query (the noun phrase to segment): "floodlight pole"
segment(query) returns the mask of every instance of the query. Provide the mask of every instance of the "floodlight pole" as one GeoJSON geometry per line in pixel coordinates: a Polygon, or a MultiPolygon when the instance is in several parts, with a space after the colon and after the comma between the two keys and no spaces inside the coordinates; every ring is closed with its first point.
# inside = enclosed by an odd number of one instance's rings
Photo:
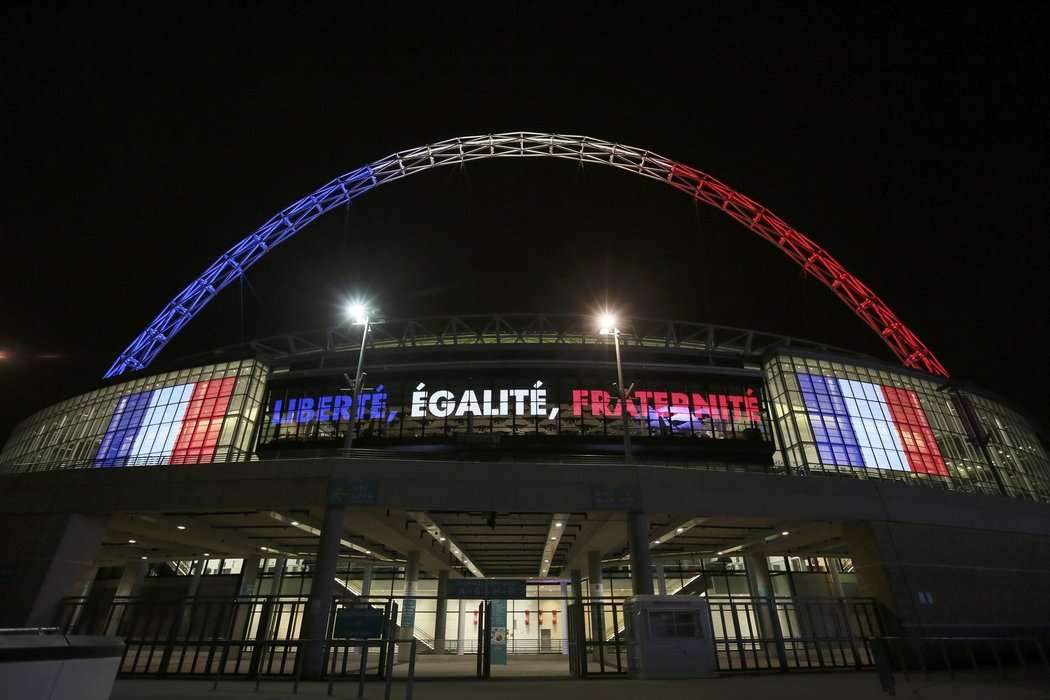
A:
{"type": "Polygon", "coordinates": [[[603,329],[604,333],[613,335],[615,351],[615,355],[617,371],[617,387],[620,401],[620,405],[624,445],[624,457],[626,463],[632,463],[633,459],[628,417],[626,405],[627,397],[627,393],[624,382],[619,342],[620,330],[614,325],[610,330],[603,329]]]}
{"type": "Polygon", "coordinates": [[[366,314],[363,318],[363,331],[356,374],[354,379],[353,390],[348,429],[344,441],[344,447],[348,449],[352,447],[359,402],[360,388],[362,381],[363,362],[367,338],[370,322],[370,317],[366,314]]]}

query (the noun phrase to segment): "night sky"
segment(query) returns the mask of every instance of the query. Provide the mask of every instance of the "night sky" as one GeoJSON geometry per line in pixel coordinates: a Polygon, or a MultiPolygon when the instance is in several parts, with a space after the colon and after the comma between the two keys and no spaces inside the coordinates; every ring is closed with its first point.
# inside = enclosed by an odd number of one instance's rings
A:
{"type": "MultiPolygon", "coordinates": [[[[117,354],[206,266],[278,211],[341,174],[397,151],[460,136],[522,130],[584,135],[644,148],[707,172],[770,209],[821,245],[880,295],[957,377],[1010,399],[1047,423],[1050,382],[1043,361],[1047,308],[1047,20],[1034,3],[615,3],[221,3],[8,2],[0,12],[0,148],[4,211],[0,221],[0,442],[30,412],[94,387],[117,354]]],[[[335,324],[345,298],[365,294],[390,317],[530,312],[588,313],[607,303],[629,316],[718,323],[820,340],[892,359],[875,334],[783,254],[719,212],[669,187],[612,169],[563,161],[512,159],[434,170],[374,190],[318,221],[250,268],[245,284],[229,287],[168,346],[154,365],[241,340],[335,324]]]]}

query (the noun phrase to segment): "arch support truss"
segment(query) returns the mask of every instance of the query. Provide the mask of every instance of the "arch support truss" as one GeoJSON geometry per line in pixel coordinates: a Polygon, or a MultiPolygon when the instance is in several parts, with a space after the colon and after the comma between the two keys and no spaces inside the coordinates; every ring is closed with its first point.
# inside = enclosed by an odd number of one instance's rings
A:
{"type": "Polygon", "coordinates": [[[491,158],[518,157],[558,158],[612,167],[666,183],[713,207],[717,207],[759,236],[772,243],[810,275],[824,284],[870,327],[878,333],[903,365],[945,377],[948,372],[927,348],[872,291],[818,245],[759,204],[704,173],[648,151],[583,136],[518,132],[501,134],[460,137],[396,153],[341,176],[283,210],[222,255],[176,297],[120,355],[104,376],[108,378],[147,367],[164,346],[217,294],[267,253],[323,214],[380,185],[432,168],[491,158]]]}

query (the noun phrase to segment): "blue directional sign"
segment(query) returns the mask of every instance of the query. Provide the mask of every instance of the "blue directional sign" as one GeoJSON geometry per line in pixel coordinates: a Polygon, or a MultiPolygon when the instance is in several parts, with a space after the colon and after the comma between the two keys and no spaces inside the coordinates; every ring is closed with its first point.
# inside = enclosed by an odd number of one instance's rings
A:
{"type": "Polygon", "coordinates": [[[606,485],[592,485],[592,504],[595,510],[615,510],[620,511],[636,509],[640,507],[640,495],[638,487],[633,484],[606,484],[606,485]]]}
{"type": "Polygon", "coordinates": [[[328,495],[328,506],[344,506],[373,505],[377,502],[378,486],[378,481],[372,480],[332,479],[329,486],[328,495]]]}
{"type": "Polygon", "coordinates": [[[448,580],[447,594],[449,598],[457,599],[500,600],[525,598],[527,583],[526,579],[475,579],[452,579],[448,580]]]}

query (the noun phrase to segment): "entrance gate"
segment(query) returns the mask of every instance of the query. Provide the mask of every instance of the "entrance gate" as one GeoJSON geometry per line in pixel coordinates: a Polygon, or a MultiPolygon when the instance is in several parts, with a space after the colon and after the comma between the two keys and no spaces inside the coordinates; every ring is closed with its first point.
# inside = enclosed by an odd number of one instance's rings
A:
{"type": "MultiPolygon", "coordinates": [[[[122,637],[127,645],[119,672],[126,676],[189,676],[292,677],[296,672],[299,631],[307,598],[275,597],[153,599],[144,597],[116,598],[66,598],[60,606],[54,625],[65,634],[108,634],[122,637]]],[[[719,672],[804,669],[814,670],[868,667],[874,663],[869,639],[883,635],[874,600],[863,598],[774,598],[711,596],[709,600],[719,672]]],[[[527,643],[513,637],[513,624],[508,626],[507,651],[519,661],[551,648],[558,656],[567,651],[568,672],[578,677],[627,675],[627,650],[621,597],[578,601],[545,598],[549,617],[542,622],[549,634],[531,634],[542,627],[534,614],[530,620],[519,607],[513,614],[517,623],[531,622],[527,643]],[[553,631],[569,629],[565,647],[552,640],[553,631]],[[555,605],[568,613],[554,625],[552,609],[555,605]]],[[[492,677],[492,600],[483,600],[477,607],[477,631],[475,639],[436,640],[426,632],[426,609],[437,610],[438,598],[418,596],[413,629],[423,660],[416,675],[427,676],[427,655],[461,656],[476,653],[473,675],[468,664],[461,667],[463,676],[492,677]]],[[[394,661],[386,657],[388,644],[407,645],[412,641],[401,638],[398,615],[401,598],[372,597],[367,601],[349,597],[333,600],[333,614],[342,607],[365,602],[384,611],[384,631],[364,673],[381,679],[394,661]]],[[[330,627],[327,666],[337,678],[356,678],[361,674],[359,642],[342,639],[330,627]]],[[[464,610],[458,614],[473,628],[474,603],[462,602],[464,610]]]]}

